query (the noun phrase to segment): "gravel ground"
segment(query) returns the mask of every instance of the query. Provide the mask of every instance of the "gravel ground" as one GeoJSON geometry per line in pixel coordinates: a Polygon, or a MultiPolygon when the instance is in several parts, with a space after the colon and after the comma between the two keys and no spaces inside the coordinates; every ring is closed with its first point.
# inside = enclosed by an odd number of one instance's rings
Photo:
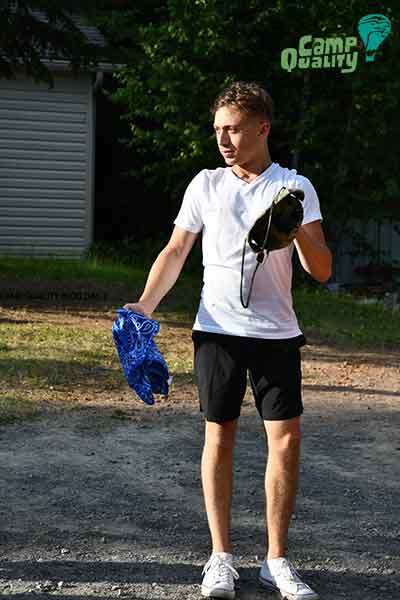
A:
{"type": "MultiPolygon", "coordinates": [[[[200,598],[201,569],[208,557],[209,539],[199,480],[199,468],[203,431],[193,389],[191,397],[178,409],[179,398],[170,397],[164,409],[162,399],[155,409],[135,406],[135,417],[116,420],[99,408],[63,413],[0,427],[1,488],[0,503],[0,595],[9,599],[54,598],[69,600],[127,598],[139,600],[192,600],[200,598]]],[[[399,409],[398,357],[355,355],[348,361],[320,347],[306,354],[304,389],[306,410],[303,421],[304,436],[301,486],[290,534],[290,553],[306,580],[319,591],[322,600],[400,600],[399,409]]],[[[257,586],[258,565],[263,554],[263,472],[265,459],[264,436],[248,395],[243,410],[236,447],[232,537],[240,581],[239,600],[277,598],[257,586]]]]}

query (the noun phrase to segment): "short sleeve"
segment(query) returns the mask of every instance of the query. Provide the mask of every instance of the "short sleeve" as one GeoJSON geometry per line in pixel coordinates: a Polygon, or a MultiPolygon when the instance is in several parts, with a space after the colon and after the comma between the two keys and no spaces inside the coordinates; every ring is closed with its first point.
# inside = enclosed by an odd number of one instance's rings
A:
{"type": "Polygon", "coordinates": [[[318,197],[315,189],[309,179],[303,176],[298,176],[298,187],[304,191],[304,204],[303,202],[304,215],[302,225],[318,220],[322,220],[322,215],[320,209],[320,205],[318,197]]]}
{"type": "Polygon", "coordinates": [[[181,207],[175,220],[174,224],[181,228],[198,234],[203,228],[203,221],[201,208],[202,204],[202,198],[204,198],[206,181],[206,171],[204,170],[195,176],[188,186],[185,192],[181,207]]]}

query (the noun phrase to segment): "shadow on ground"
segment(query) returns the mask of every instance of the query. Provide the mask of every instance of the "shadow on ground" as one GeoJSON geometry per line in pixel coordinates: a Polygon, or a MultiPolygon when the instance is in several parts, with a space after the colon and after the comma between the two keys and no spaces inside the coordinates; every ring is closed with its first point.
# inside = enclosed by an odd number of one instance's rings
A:
{"type": "MultiPolygon", "coordinates": [[[[124,585],[131,598],[158,600],[163,598],[191,600],[197,598],[202,566],[208,557],[209,540],[199,480],[199,470],[203,433],[202,417],[195,411],[184,414],[149,410],[145,418],[130,422],[83,414],[55,415],[31,422],[24,422],[0,428],[0,473],[3,488],[0,497],[1,535],[0,589],[4,597],[23,598],[32,582],[62,581],[73,586],[73,595],[57,592],[57,598],[115,597],[109,585],[124,585]]],[[[298,567],[325,600],[396,600],[400,597],[399,566],[399,533],[398,490],[400,447],[398,440],[400,414],[390,407],[374,406],[372,395],[366,403],[343,402],[342,391],[334,388],[322,396],[307,398],[303,426],[304,439],[300,490],[290,535],[290,550],[298,567]]],[[[232,541],[242,581],[239,600],[266,598],[256,585],[257,566],[264,551],[264,513],[263,474],[265,458],[264,433],[250,402],[243,408],[235,457],[235,487],[232,511],[232,541]]]]}

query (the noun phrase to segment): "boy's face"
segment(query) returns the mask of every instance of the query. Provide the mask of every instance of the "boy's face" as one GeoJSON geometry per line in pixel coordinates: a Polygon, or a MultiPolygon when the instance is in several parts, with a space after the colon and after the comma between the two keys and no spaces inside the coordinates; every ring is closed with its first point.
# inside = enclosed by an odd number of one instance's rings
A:
{"type": "Polygon", "coordinates": [[[236,164],[245,166],[256,160],[265,153],[265,149],[266,139],[270,129],[270,123],[263,118],[258,116],[251,116],[233,106],[224,106],[216,111],[214,119],[214,128],[219,149],[227,165],[232,166],[236,164]]]}

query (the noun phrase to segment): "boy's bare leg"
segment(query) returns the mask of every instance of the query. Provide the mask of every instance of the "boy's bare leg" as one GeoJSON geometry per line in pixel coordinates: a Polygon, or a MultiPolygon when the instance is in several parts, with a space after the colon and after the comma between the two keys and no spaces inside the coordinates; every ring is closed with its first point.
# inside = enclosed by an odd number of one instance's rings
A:
{"type": "Polygon", "coordinates": [[[267,538],[268,544],[267,555],[269,559],[285,556],[288,530],[295,503],[295,499],[298,486],[301,437],[300,418],[296,417],[285,421],[264,421],[265,430],[268,443],[268,458],[265,479],[267,538]]]}
{"type": "Polygon", "coordinates": [[[201,466],[203,490],[206,510],[211,535],[213,552],[231,552],[230,539],[230,518],[232,487],[232,462],[237,424],[237,419],[222,423],[206,422],[205,439],[201,466]]]}

